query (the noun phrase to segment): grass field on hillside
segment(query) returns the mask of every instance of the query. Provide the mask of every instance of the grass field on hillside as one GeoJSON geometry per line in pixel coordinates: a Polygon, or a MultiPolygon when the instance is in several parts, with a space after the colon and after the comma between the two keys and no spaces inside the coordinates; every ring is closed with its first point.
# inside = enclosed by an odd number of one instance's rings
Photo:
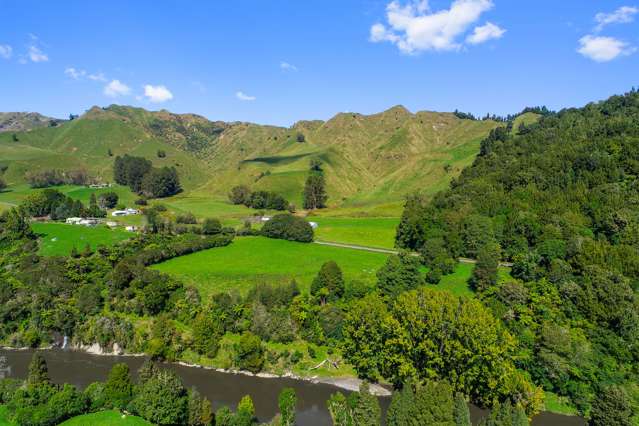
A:
{"type": "Polygon", "coordinates": [[[343,270],[346,281],[359,280],[370,283],[375,283],[375,273],[384,263],[388,255],[356,250],[278,240],[261,237],[240,237],[228,246],[204,251],[176,258],[155,266],[154,268],[177,277],[187,284],[193,285],[206,294],[236,289],[242,292],[251,288],[254,284],[262,282],[287,282],[295,278],[303,291],[308,291],[312,280],[324,262],[334,259],[343,270]]]}
{"type": "Polygon", "coordinates": [[[151,426],[151,423],[139,417],[130,415],[124,415],[114,410],[109,410],[78,416],[70,419],[60,424],[60,426],[141,426],[151,426]]]}
{"type": "Polygon", "coordinates": [[[318,227],[315,231],[316,240],[354,244],[373,247],[388,248],[393,248],[396,230],[396,228],[399,222],[399,218],[369,218],[365,217],[359,218],[337,217],[319,217],[311,216],[306,219],[317,223],[318,227]]]}
{"type": "MultiPolygon", "coordinates": [[[[117,185],[107,188],[95,189],[77,185],[62,185],[51,187],[51,188],[59,191],[74,199],[79,200],[88,205],[92,192],[98,196],[103,193],[110,192],[114,192],[118,194],[119,199],[118,204],[122,204],[128,207],[135,207],[134,202],[138,197],[136,194],[132,193],[128,187],[117,185]]],[[[10,185],[6,190],[0,192],[0,204],[5,204],[9,206],[19,205],[28,195],[36,191],[40,191],[43,189],[37,189],[31,188],[28,184],[10,185]]]]}
{"type": "MultiPolygon", "coordinates": [[[[376,272],[384,263],[388,255],[384,254],[351,249],[293,242],[257,237],[238,237],[229,246],[211,249],[173,259],[152,267],[176,277],[186,284],[196,286],[204,295],[236,289],[244,293],[258,283],[280,283],[295,279],[303,291],[308,291],[310,284],[324,262],[331,260],[336,261],[342,270],[346,281],[358,280],[373,285],[376,281],[376,272]]],[[[458,296],[472,297],[473,293],[467,283],[473,268],[473,264],[459,263],[453,273],[443,277],[439,284],[428,286],[437,290],[448,291],[458,296]]],[[[502,268],[499,273],[501,281],[509,278],[509,269],[502,268]]]]}
{"type": "Polygon", "coordinates": [[[46,256],[67,256],[75,246],[78,251],[83,251],[87,243],[94,249],[98,244],[109,246],[125,240],[131,237],[132,233],[119,228],[111,229],[105,226],[88,227],[77,225],[70,225],[59,223],[36,223],[31,224],[34,231],[41,236],[39,254],[46,256]]]}

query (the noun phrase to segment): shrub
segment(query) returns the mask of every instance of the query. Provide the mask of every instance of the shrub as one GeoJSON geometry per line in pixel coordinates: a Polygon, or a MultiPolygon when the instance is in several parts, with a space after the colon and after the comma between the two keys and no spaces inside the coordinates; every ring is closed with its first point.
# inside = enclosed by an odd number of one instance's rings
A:
{"type": "Polygon", "coordinates": [[[189,212],[186,213],[181,215],[176,216],[176,222],[179,224],[196,224],[197,222],[196,218],[193,213],[189,212]]]}
{"type": "Polygon", "coordinates": [[[264,225],[262,229],[262,235],[270,238],[283,239],[292,241],[307,242],[311,242],[313,239],[313,230],[310,224],[302,218],[297,217],[290,214],[280,214],[275,216],[264,225]]]}
{"type": "Polygon", "coordinates": [[[239,185],[232,188],[228,195],[229,200],[234,204],[237,205],[243,204],[247,204],[249,200],[251,195],[251,191],[247,186],[243,185],[239,185]]]}
{"type": "Polygon", "coordinates": [[[218,234],[222,232],[222,227],[221,223],[218,219],[212,218],[208,218],[203,221],[202,227],[202,233],[206,235],[214,235],[218,234]]]}
{"type": "Polygon", "coordinates": [[[257,373],[261,370],[264,363],[264,351],[262,347],[261,339],[257,336],[250,332],[246,331],[242,335],[239,341],[235,346],[235,363],[237,367],[243,370],[247,370],[253,373],[257,373]]]}
{"type": "Polygon", "coordinates": [[[116,192],[107,192],[99,195],[98,199],[98,203],[101,208],[106,209],[110,209],[115,207],[119,201],[119,197],[116,192]]]}

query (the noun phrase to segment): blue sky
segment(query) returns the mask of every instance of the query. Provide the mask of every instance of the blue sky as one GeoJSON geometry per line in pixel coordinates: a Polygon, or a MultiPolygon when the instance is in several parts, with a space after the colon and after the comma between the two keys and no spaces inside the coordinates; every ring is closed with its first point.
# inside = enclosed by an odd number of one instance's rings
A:
{"type": "Polygon", "coordinates": [[[215,120],[238,120],[287,126],[301,119],[328,119],[339,111],[378,112],[400,103],[411,110],[462,111],[503,114],[516,112],[527,106],[544,104],[554,109],[585,104],[639,85],[639,1],[593,0],[487,0],[375,1],[371,0],[137,1],[111,1],[107,2],[0,0],[0,9],[5,25],[0,26],[0,111],[35,111],[59,117],[80,113],[94,105],[125,104],[177,112],[194,112],[215,120]]]}

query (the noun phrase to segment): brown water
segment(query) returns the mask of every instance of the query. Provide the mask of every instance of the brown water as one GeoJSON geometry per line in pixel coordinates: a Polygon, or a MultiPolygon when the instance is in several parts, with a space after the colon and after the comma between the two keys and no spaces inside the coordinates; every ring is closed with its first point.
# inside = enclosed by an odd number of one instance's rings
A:
{"type": "MultiPolygon", "coordinates": [[[[277,398],[280,391],[287,386],[295,389],[297,396],[297,423],[301,426],[331,426],[331,420],[325,404],[332,393],[339,391],[346,392],[334,386],[284,378],[262,378],[238,374],[221,373],[216,371],[167,363],[163,366],[171,369],[179,375],[187,387],[194,387],[211,401],[215,409],[223,405],[234,408],[243,395],[252,396],[258,418],[262,421],[269,421],[277,412],[277,398]]],[[[47,350],[42,352],[47,362],[51,379],[57,383],[70,383],[82,389],[92,382],[106,380],[108,373],[114,364],[120,362],[126,363],[134,375],[145,359],[141,357],[123,356],[97,356],[75,351],[47,350]]],[[[0,355],[5,357],[9,370],[5,376],[25,379],[33,350],[16,351],[0,349],[0,355]]],[[[542,413],[533,420],[533,426],[582,426],[586,423],[581,418],[564,416],[548,413],[542,413]]],[[[485,411],[471,405],[471,416],[475,424],[487,412],[485,411]]],[[[384,412],[390,403],[390,398],[379,398],[384,412]]]]}

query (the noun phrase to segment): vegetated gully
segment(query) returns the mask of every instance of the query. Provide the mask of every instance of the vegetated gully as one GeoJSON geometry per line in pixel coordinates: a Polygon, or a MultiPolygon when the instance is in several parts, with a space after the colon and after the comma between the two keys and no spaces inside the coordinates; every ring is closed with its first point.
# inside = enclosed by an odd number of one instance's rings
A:
{"type": "MultiPolygon", "coordinates": [[[[162,365],[176,372],[188,388],[194,387],[212,402],[214,410],[225,404],[234,409],[243,395],[250,395],[254,402],[256,413],[261,422],[269,420],[278,412],[277,398],[280,391],[287,386],[293,388],[297,396],[297,424],[304,426],[328,426],[332,423],[325,403],[332,393],[339,391],[348,392],[331,385],[287,378],[268,378],[239,374],[235,374],[171,363],[167,363],[162,365]]],[[[146,358],[138,356],[112,356],[94,355],[79,351],[55,349],[41,351],[48,363],[50,378],[57,383],[70,383],[82,389],[94,381],[105,381],[113,364],[121,362],[126,363],[134,376],[146,358]]],[[[0,371],[0,376],[25,379],[34,350],[22,350],[0,349],[0,357],[4,357],[6,368],[0,371]]],[[[586,423],[582,418],[565,416],[549,413],[542,413],[533,420],[533,426],[582,426],[586,423]]],[[[471,415],[473,423],[477,423],[487,412],[471,405],[471,415]]],[[[381,408],[385,411],[390,403],[390,397],[380,397],[381,408]]]]}

